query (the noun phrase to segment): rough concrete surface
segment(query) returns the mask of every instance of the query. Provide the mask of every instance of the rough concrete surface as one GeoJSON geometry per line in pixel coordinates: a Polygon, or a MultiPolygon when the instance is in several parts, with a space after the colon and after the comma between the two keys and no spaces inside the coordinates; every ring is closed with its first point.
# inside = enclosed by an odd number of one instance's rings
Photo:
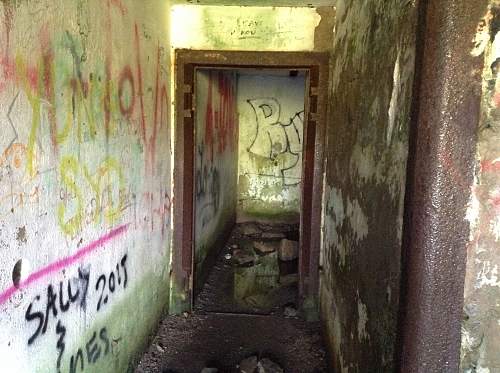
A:
{"type": "Polygon", "coordinates": [[[414,1],[338,0],[336,10],[336,21],[332,55],[330,113],[327,129],[326,174],[324,209],[324,224],[321,289],[321,312],[329,337],[334,366],[338,372],[392,372],[398,315],[402,232],[410,113],[414,67],[416,9],[414,1]]]}

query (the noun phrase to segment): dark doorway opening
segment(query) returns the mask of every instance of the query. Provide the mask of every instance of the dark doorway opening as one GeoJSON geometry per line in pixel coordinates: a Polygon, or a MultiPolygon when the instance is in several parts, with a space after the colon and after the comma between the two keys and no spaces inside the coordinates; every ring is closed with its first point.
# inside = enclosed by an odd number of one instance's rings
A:
{"type": "MultiPolygon", "coordinates": [[[[276,290],[276,284],[293,281],[294,270],[298,295],[293,298],[296,306],[316,313],[317,301],[322,184],[322,154],[324,146],[324,123],[326,115],[327,73],[328,55],[315,53],[215,52],[181,50],[176,52],[176,103],[177,109],[176,144],[179,151],[176,155],[174,176],[175,180],[176,212],[174,218],[174,245],[173,270],[175,285],[185,303],[183,309],[193,309],[195,295],[199,293],[206,281],[211,270],[225,278],[233,305],[207,302],[214,307],[211,311],[270,312],[269,301],[243,304],[242,300],[260,293],[248,288],[254,286],[268,290],[276,290]],[[286,79],[303,82],[303,107],[288,115],[280,100],[272,95],[257,94],[260,88],[274,79],[286,79]],[[253,127],[243,130],[237,126],[238,99],[238,83],[247,82],[248,97],[243,99],[253,118],[253,127]],[[281,246],[290,248],[297,239],[298,257],[287,261],[279,259],[281,246]],[[256,185],[264,185],[269,188],[263,192],[268,198],[256,198],[256,185]],[[281,178],[281,188],[267,185],[273,178],[281,178]],[[291,194],[294,189],[298,198],[283,198],[283,194],[291,194]],[[280,198],[279,205],[286,208],[279,209],[273,202],[280,198]],[[266,211],[256,219],[255,211],[266,211]],[[288,206],[293,199],[296,209],[288,206]],[[262,281],[248,281],[252,276],[262,281]],[[273,142],[273,136],[282,139],[273,142]]],[[[282,92],[284,101],[291,99],[292,90],[282,92]]],[[[215,288],[216,292],[206,294],[208,299],[224,289],[215,288]]],[[[198,304],[203,307],[203,296],[198,304]]]]}
{"type": "Polygon", "coordinates": [[[306,70],[268,69],[229,69],[196,68],[194,89],[195,117],[194,235],[193,240],[195,309],[203,311],[260,314],[278,313],[282,309],[294,314],[298,303],[298,262],[299,254],[301,197],[306,74],[306,70]]]}

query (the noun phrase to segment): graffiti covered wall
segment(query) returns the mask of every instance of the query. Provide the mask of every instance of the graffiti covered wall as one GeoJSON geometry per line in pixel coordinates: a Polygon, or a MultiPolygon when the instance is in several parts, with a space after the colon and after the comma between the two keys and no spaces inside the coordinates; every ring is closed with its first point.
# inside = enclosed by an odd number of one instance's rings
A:
{"type": "Polygon", "coordinates": [[[478,144],[476,158],[476,172],[468,214],[471,229],[470,240],[467,250],[468,255],[464,299],[464,318],[462,326],[462,339],[461,368],[462,372],[480,372],[489,373],[500,371],[500,306],[498,302],[500,298],[500,282],[498,278],[498,272],[500,264],[500,127],[500,77],[499,73],[500,51],[500,34],[498,28],[500,17],[500,2],[491,0],[491,4],[478,28],[477,34],[474,40],[475,47],[471,54],[478,56],[484,54],[485,61],[483,75],[483,86],[481,122],[478,131],[478,144]]]}
{"type": "Polygon", "coordinates": [[[195,217],[195,234],[194,238],[196,271],[200,273],[206,258],[213,250],[220,249],[214,244],[234,225],[236,210],[237,167],[238,119],[236,113],[236,73],[213,70],[196,70],[196,120],[195,137],[195,197],[194,201],[195,217]]]}
{"type": "Polygon", "coordinates": [[[151,0],[140,2],[130,0],[42,1],[3,1],[0,6],[0,124],[3,133],[0,140],[0,339],[2,370],[13,372],[125,372],[142,348],[167,302],[171,203],[168,68],[168,2],[151,0]]]}
{"type": "Polygon", "coordinates": [[[304,74],[291,77],[283,73],[279,75],[270,72],[266,75],[241,72],[238,79],[239,148],[238,207],[241,213],[248,216],[294,218],[300,214],[300,202],[303,138],[305,79],[304,74]]]}
{"type": "Polygon", "coordinates": [[[408,145],[410,109],[414,69],[416,9],[413,2],[371,0],[367,1],[337,0],[337,14],[332,57],[330,117],[327,132],[325,206],[323,241],[321,287],[321,316],[326,327],[335,372],[392,372],[396,335],[399,298],[402,227],[408,145]]]}

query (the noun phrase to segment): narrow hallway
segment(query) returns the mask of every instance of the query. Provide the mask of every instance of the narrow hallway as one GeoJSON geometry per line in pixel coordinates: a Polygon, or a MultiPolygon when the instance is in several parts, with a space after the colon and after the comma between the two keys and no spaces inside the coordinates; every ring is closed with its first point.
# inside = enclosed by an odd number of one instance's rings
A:
{"type": "Polygon", "coordinates": [[[500,373],[500,64],[500,0],[0,0],[0,372],[18,373],[272,373],[500,373]]]}
{"type": "Polygon", "coordinates": [[[325,350],[323,346],[319,322],[307,322],[297,308],[298,284],[298,228],[297,224],[245,222],[235,226],[228,242],[222,247],[206,282],[194,302],[194,313],[177,316],[166,316],[162,322],[150,348],[141,361],[135,373],[157,372],[200,373],[257,373],[314,373],[327,372],[325,350]]]}

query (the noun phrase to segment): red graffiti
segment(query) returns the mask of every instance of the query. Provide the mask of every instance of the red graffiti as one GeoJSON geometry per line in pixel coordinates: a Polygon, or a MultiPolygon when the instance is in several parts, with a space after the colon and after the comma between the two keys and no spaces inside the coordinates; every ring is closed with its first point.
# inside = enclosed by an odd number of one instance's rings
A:
{"type": "Polygon", "coordinates": [[[130,66],[125,66],[120,75],[118,91],[118,95],[120,111],[122,115],[129,119],[134,111],[135,101],[135,89],[133,75],[130,66]],[[124,94],[127,84],[130,89],[130,101],[128,104],[124,102],[124,94]]]}
{"type": "Polygon", "coordinates": [[[108,0],[108,5],[113,5],[118,8],[118,9],[122,15],[125,15],[127,13],[127,9],[123,3],[122,0],[108,0]]]}
{"type": "MultiPolygon", "coordinates": [[[[160,108],[159,107],[160,113],[160,128],[162,127],[164,123],[168,124],[169,122],[170,108],[169,98],[167,88],[165,84],[163,84],[161,89],[160,108]]],[[[168,126],[167,128],[167,142],[170,150],[170,132],[168,126]]]]}
{"type": "Polygon", "coordinates": [[[210,158],[213,163],[213,156],[214,134],[214,121],[213,98],[212,70],[209,73],[209,79],[207,101],[206,113],[205,126],[205,143],[208,147],[210,151],[210,158]]]}
{"type": "Polygon", "coordinates": [[[5,50],[7,54],[10,45],[10,35],[12,28],[13,22],[14,8],[14,4],[9,2],[3,2],[4,12],[4,21],[6,40],[6,46],[5,50]]]}
{"type": "Polygon", "coordinates": [[[491,200],[492,205],[497,209],[499,209],[500,207],[500,195],[495,197],[491,200]]]}
{"type": "Polygon", "coordinates": [[[144,109],[143,90],[142,70],[141,66],[141,62],[140,45],[138,27],[135,23],[135,33],[136,55],[137,68],[138,86],[138,91],[139,99],[141,110],[141,130],[142,138],[146,141],[146,126],[144,109]]]}
{"type": "Polygon", "coordinates": [[[150,143],[149,149],[152,168],[155,163],[155,158],[156,150],[155,152],[156,144],[156,140],[158,124],[158,107],[160,96],[160,88],[159,84],[160,76],[160,47],[158,44],[157,51],[156,78],[155,83],[154,114],[153,123],[153,129],[151,137],[149,140],[149,145],[150,143]]]}
{"type": "MultiPolygon", "coordinates": [[[[38,56],[29,60],[34,61],[31,66],[23,57],[12,57],[2,50],[0,54],[0,93],[11,84],[21,87],[26,93],[34,110],[32,128],[33,139],[39,134],[41,124],[46,124],[40,118],[46,113],[52,148],[57,155],[58,149],[67,139],[74,121],[83,115],[92,140],[98,135],[98,131],[102,131],[106,137],[113,136],[115,127],[111,121],[119,115],[135,126],[137,134],[144,146],[145,167],[150,172],[154,172],[158,131],[169,123],[170,105],[169,93],[162,66],[162,50],[159,41],[156,52],[156,76],[154,76],[154,95],[146,97],[151,101],[151,106],[146,105],[144,94],[143,60],[139,26],[135,24],[131,30],[135,40],[135,63],[120,68],[118,78],[112,64],[114,57],[110,50],[106,52],[102,82],[100,74],[95,72],[84,74],[81,68],[77,49],[72,44],[70,47],[76,69],[71,73],[56,74],[57,62],[54,47],[46,26],[39,31],[40,39],[38,56]],[[61,113],[59,93],[66,94],[67,89],[72,96],[65,99],[63,104],[68,112],[65,122],[61,123],[61,113]],[[96,89],[99,84],[103,90],[96,89]],[[61,88],[65,92],[57,92],[61,88]],[[151,108],[147,114],[146,108],[151,108]],[[96,106],[97,101],[101,107],[96,106]]],[[[112,39],[111,17],[106,30],[106,38],[112,39]]],[[[32,159],[33,157],[34,139],[29,145],[32,159]]],[[[81,142],[80,120],[77,135],[81,142]]],[[[167,130],[168,142],[170,135],[167,130]]]]}
{"type": "Polygon", "coordinates": [[[482,161],[480,166],[482,172],[500,172],[500,160],[486,160],[482,161]]]}
{"type": "Polygon", "coordinates": [[[43,65],[42,72],[42,76],[45,99],[49,103],[48,112],[48,117],[50,124],[50,130],[52,142],[55,150],[57,146],[57,129],[56,106],[55,90],[53,77],[54,71],[54,55],[52,47],[46,34],[42,32],[42,61],[43,65]]]}
{"type": "Polygon", "coordinates": [[[235,121],[236,105],[235,101],[234,87],[230,80],[221,72],[219,74],[219,87],[221,98],[221,108],[219,113],[220,117],[218,121],[219,125],[219,137],[220,137],[218,149],[219,153],[223,153],[228,146],[233,146],[234,144],[235,121]]]}
{"type": "Polygon", "coordinates": [[[228,146],[232,147],[235,143],[235,108],[236,104],[235,100],[234,87],[231,81],[222,71],[217,73],[217,77],[214,78],[215,73],[210,70],[209,77],[206,112],[205,123],[205,144],[210,148],[210,158],[213,162],[214,148],[215,145],[218,154],[222,154],[228,146]],[[214,86],[217,91],[219,100],[217,109],[214,108],[214,86]]]}

